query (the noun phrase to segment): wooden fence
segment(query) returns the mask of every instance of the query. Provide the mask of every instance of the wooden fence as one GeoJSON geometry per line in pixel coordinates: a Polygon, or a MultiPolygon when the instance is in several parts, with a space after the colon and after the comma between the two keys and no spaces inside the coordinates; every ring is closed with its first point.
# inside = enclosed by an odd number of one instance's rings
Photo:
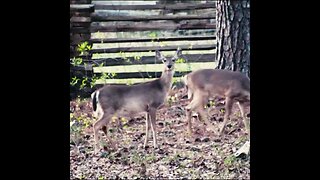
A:
{"type": "Polygon", "coordinates": [[[195,69],[214,67],[216,42],[215,31],[216,26],[215,15],[215,1],[198,1],[183,3],[165,4],[161,4],[157,1],[102,1],[80,0],[70,0],[70,54],[71,58],[80,56],[87,65],[72,66],[72,70],[76,69],[90,76],[94,74],[107,73],[116,73],[115,78],[97,81],[98,84],[109,83],[133,83],[146,81],[160,76],[162,69],[161,62],[156,61],[154,57],[154,51],[157,50],[163,51],[166,56],[174,53],[178,46],[183,50],[183,57],[186,62],[176,65],[175,79],[195,69]],[[77,44],[88,41],[92,48],[87,55],[81,55],[76,51],[77,44]]]}

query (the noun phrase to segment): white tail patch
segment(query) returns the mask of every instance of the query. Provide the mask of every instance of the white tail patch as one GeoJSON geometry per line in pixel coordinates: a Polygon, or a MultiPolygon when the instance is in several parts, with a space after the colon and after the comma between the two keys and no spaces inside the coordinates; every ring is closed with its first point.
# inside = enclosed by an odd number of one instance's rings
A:
{"type": "Polygon", "coordinates": [[[99,104],[99,97],[100,91],[98,91],[97,90],[96,95],[97,104],[99,104]]]}
{"type": "Polygon", "coordinates": [[[94,108],[95,105],[96,106],[96,110],[94,112],[93,110],[93,115],[96,117],[100,117],[102,113],[102,111],[99,101],[99,95],[100,91],[96,90],[98,91],[95,91],[95,92],[91,94],[91,98],[96,100],[92,102],[96,104],[92,104],[94,108]]]}

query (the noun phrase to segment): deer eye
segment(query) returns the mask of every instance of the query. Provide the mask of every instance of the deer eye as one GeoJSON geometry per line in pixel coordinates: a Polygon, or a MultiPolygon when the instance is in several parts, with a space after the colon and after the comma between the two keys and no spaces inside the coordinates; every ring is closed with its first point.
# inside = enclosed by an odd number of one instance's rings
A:
{"type": "Polygon", "coordinates": [[[175,60],[177,59],[172,59],[173,62],[177,61],[175,60]]]}
{"type": "Polygon", "coordinates": [[[166,62],[166,59],[163,59],[163,62],[166,62]]]}

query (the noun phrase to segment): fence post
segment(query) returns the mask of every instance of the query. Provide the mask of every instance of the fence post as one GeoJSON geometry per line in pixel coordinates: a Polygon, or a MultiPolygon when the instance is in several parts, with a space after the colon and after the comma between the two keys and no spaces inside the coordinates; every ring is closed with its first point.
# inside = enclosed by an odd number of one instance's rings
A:
{"type": "MultiPolygon", "coordinates": [[[[84,60],[90,60],[92,56],[90,52],[85,55],[80,55],[80,53],[77,49],[78,45],[82,43],[87,42],[91,45],[93,44],[90,42],[91,34],[90,30],[91,20],[91,13],[94,12],[94,7],[91,0],[70,0],[70,59],[77,58],[81,58],[84,60]]],[[[86,77],[91,78],[93,75],[93,70],[91,69],[81,68],[70,65],[70,78],[75,77],[81,78],[86,77]]],[[[70,91],[71,99],[78,95],[83,94],[87,94],[87,89],[82,90],[84,91],[79,91],[78,87],[70,86],[70,91]]]]}

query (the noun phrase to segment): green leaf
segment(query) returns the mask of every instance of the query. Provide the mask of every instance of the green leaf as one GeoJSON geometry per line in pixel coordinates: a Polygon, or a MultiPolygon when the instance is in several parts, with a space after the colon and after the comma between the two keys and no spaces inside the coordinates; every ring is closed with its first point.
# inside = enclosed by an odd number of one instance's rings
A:
{"type": "Polygon", "coordinates": [[[176,60],[176,63],[185,63],[187,61],[183,58],[178,58],[180,59],[176,60]]]}

